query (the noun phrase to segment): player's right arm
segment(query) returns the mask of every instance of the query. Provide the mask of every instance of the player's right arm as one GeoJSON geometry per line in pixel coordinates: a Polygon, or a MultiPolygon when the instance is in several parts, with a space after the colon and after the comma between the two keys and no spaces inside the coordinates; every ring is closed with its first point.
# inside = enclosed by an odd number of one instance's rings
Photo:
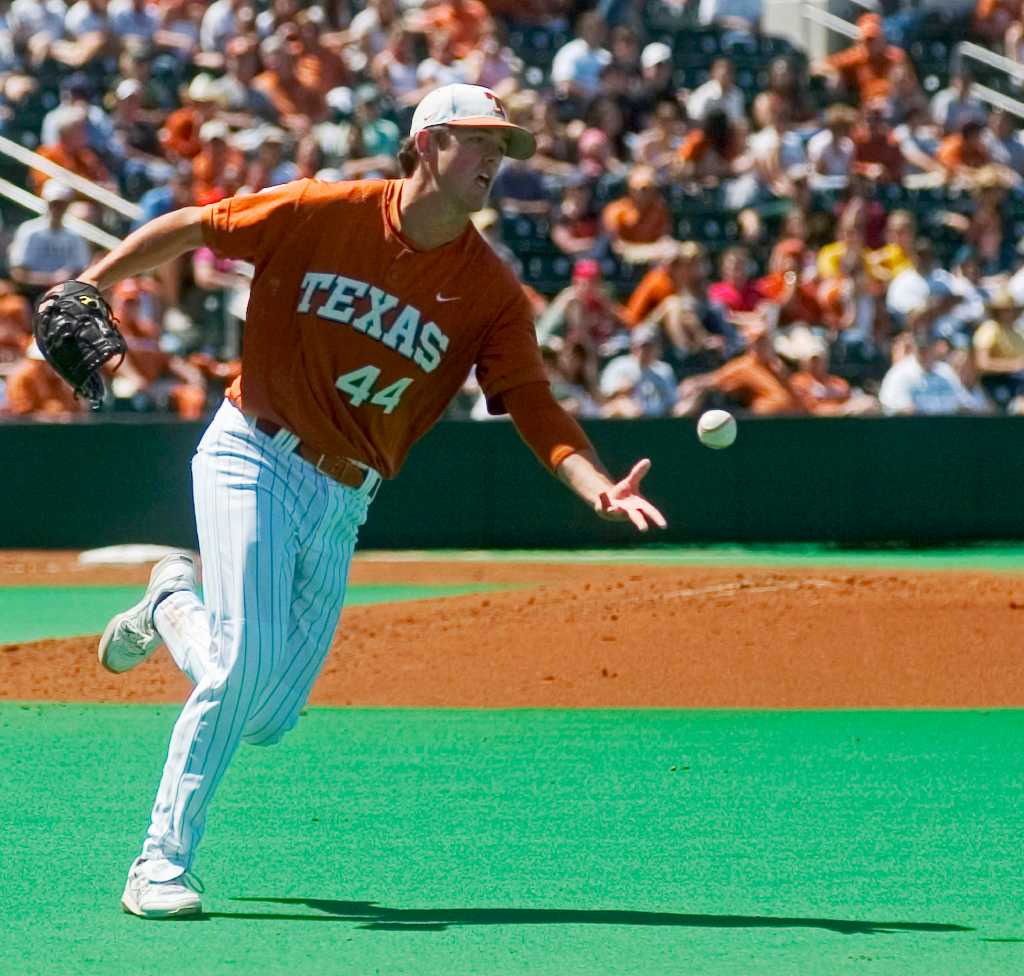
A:
{"type": "Polygon", "coordinates": [[[91,284],[101,291],[106,291],[125,279],[148,272],[203,244],[202,207],[186,207],[156,218],[135,231],[97,262],[79,276],[78,280],[91,284]]]}

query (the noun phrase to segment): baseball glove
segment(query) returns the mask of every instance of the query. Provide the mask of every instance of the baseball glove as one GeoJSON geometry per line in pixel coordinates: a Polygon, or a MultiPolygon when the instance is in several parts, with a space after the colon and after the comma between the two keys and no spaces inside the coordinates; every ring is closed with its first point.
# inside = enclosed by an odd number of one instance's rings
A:
{"type": "Polygon", "coordinates": [[[76,394],[89,400],[94,410],[100,408],[106,390],[100,372],[105,364],[116,356],[120,358],[114,368],[120,365],[126,351],[126,345],[108,304],[96,288],[80,281],[70,280],[45,295],[33,315],[33,330],[36,343],[47,362],[74,390],[76,394]]]}

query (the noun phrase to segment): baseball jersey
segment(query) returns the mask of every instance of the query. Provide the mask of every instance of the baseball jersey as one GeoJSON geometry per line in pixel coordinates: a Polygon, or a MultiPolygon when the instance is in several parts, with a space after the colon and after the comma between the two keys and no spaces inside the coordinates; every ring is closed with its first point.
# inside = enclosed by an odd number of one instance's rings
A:
{"type": "Polygon", "coordinates": [[[470,224],[458,239],[428,251],[417,250],[400,232],[399,204],[403,181],[376,180],[336,183],[302,180],[256,194],[228,198],[203,209],[204,241],[220,256],[250,261],[256,268],[246,317],[241,376],[227,393],[244,412],[283,424],[318,452],[361,460],[389,479],[397,473],[411,445],[437,421],[474,366],[492,413],[504,412],[503,394],[527,384],[547,382],[537,345],[531,309],[517,279],[470,224]]]}

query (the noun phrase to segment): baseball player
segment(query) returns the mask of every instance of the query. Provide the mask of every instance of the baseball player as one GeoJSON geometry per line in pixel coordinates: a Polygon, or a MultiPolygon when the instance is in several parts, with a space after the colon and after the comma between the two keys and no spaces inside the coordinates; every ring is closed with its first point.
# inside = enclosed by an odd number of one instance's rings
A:
{"type": "Polygon", "coordinates": [[[242,372],[202,438],[192,463],[195,508],[203,569],[203,602],[197,597],[195,569],[188,553],[174,553],[155,565],[142,601],[111,619],[99,643],[99,660],[109,671],[124,672],[144,661],[162,642],[195,685],[175,724],[143,851],[131,866],[122,901],[125,910],[148,919],[199,913],[202,905],[190,872],[215,790],[240,742],[271,746],[295,725],[336,631],[357,534],[382,478],[394,478],[412,444],[435,423],[474,367],[492,413],[508,412],[539,460],[602,517],[630,521],[641,531],[666,521],[638,488],[651,463],[643,459],[619,482],[609,477],[579,425],[562,411],[550,393],[537,347],[531,310],[519,282],[474,229],[468,216],[484,206],[503,157],[527,159],[536,147],[531,133],[510,123],[499,99],[486,88],[455,83],[422,99],[399,157],[406,178],[329,184],[310,179],[167,214],[141,227],[79,279],[103,291],[205,244],[222,257],[250,261],[255,268],[245,328],[242,372]]]}

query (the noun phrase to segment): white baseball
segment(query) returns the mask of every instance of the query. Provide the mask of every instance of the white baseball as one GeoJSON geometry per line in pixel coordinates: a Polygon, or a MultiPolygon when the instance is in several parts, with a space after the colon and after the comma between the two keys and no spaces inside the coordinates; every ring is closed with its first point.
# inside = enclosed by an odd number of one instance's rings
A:
{"type": "Polygon", "coordinates": [[[737,434],[737,425],[734,417],[727,411],[717,409],[707,411],[700,416],[697,425],[698,438],[703,445],[713,449],[721,449],[729,447],[735,441],[737,434]]]}

